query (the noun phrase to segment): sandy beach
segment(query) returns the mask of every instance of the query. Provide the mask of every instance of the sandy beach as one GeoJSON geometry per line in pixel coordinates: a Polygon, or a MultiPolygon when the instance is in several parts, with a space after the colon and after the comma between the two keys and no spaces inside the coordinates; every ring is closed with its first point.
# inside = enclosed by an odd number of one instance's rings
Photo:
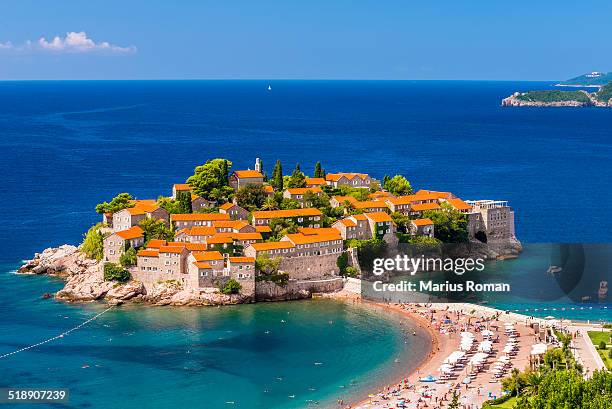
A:
{"type": "Polygon", "coordinates": [[[529,361],[532,345],[540,342],[530,325],[541,320],[514,313],[510,313],[483,306],[468,304],[404,304],[384,303],[362,300],[359,295],[342,292],[336,294],[334,298],[355,302],[401,316],[413,322],[428,333],[432,341],[432,347],[429,353],[419,362],[416,370],[409,370],[394,382],[378,390],[364,391],[352,401],[338,400],[336,407],[356,409],[419,408],[443,408],[449,405],[453,390],[460,394],[460,402],[463,408],[470,409],[480,408],[484,401],[501,396],[501,377],[494,374],[494,366],[499,365],[499,360],[508,359],[502,376],[507,376],[513,368],[522,370],[529,366],[529,361]],[[440,380],[440,368],[453,352],[459,350],[465,332],[473,334],[473,349],[467,353],[469,358],[477,353],[477,348],[486,338],[492,341],[492,348],[479,371],[473,371],[470,365],[459,365],[447,379],[440,380]],[[503,350],[509,342],[513,343],[515,350],[509,355],[503,350]],[[431,375],[438,380],[423,383],[421,379],[431,375]],[[511,325],[514,332],[510,335],[507,330],[511,325]],[[484,337],[488,330],[493,336],[484,337]],[[471,380],[466,384],[468,376],[471,380]]]}

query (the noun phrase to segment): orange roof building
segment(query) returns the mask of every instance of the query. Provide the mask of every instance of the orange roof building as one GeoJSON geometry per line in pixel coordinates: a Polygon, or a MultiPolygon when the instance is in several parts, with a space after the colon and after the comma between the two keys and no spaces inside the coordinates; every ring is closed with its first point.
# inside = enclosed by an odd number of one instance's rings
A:
{"type": "Polygon", "coordinates": [[[321,223],[322,214],[320,210],[315,208],[302,208],[300,209],[274,210],[268,211],[255,211],[252,213],[254,226],[263,225],[269,225],[270,220],[277,218],[281,219],[286,218],[294,219],[301,225],[309,225],[313,227],[319,227],[321,223]]]}

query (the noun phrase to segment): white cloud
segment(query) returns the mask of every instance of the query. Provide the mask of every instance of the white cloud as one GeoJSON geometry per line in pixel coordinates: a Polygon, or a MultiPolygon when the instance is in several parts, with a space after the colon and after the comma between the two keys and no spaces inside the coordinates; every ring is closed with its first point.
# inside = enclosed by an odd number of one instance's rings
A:
{"type": "Polygon", "coordinates": [[[135,53],[137,50],[135,46],[122,47],[105,41],[101,42],[96,42],[87,36],[86,32],[67,32],[65,37],[55,36],[52,40],[47,40],[44,36],[35,42],[29,40],[20,46],[13,46],[11,42],[0,43],[0,49],[7,49],[19,51],[43,51],[55,53],[92,53],[127,54],[135,53]]]}

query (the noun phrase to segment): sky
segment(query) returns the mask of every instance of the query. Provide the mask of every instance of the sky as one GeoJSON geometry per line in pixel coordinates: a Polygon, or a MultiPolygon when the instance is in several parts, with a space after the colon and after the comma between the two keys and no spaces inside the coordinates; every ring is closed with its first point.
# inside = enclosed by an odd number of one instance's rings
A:
{"type": "Polygon", "coordinates": [[[3,1],[0,17],[0,80],[43,79],[386,79],[519,80],[561,80],[595,70],[612,71],[612,46],[609,23],[612,19],[611,1],[520,0],[506,1],[455,0],[351,1],[318,0],[298,1],[210,1],[100,0],[46,2],[23,0],[3,1]]]}

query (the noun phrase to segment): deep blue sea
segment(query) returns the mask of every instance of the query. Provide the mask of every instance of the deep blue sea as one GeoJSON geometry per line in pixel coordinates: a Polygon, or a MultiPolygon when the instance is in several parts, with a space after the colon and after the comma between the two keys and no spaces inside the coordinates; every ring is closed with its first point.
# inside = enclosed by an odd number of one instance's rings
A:
{"type": "MultiPolygon", "coordinates": [[[[170,194],[172,183],[183,182],[195,166],[215,157],[229,157],[237,169],[253,167],[256,156],[262,158],[267,172],[278,158],[287,174],[298,163],[309,174],[319,159],[328,172],[359,171],[381,178],[386,174],[404,174],[416,189],[450,190],[465,199],[508,199],[516,212],[517,236],[525,243],[560,242],[612,242],[612,218],[608,217],[612,194],[612,110],[588,108],[501,108],[500,100],[515,91],[550,88],[552,83],[533,82],[375,81],[53,81],[47,82],[0,82],[0,172],[2,176],[0,210],[0,354],[63,332],[100,310],[100,305],[76,306],[40,300],[40,293],[55,290],[62,284],[44,277],[21,277],[8,273],[38,250],[65,243],[79,243],[82,233],[99,219],[93,206],[125,190],[142,199],[170,194]]],[[[327,401],[341,395],[344,388],[374,382],[393,370],[393,360],[405,347],[416,351],[420,346],[404,344],[400,329],[387,318],[343,304],[313,301],[300,303],[264,304],[224,309],[119,309],[64,339],[0,363],[0,385],[70,386],[73,391],[70,407],[132,407],[139,402],[159,408],[197,406],[212,399],[211,408],[246,407],[265,408],[302,407],[309,400],[327,401]],[[133,386],[149,396],[144,402],[133,386]]],[[[610,317],[603,307],[597,310],[563,310],[566,316],[584,320],[610,317]]],[[[523,259],[504,265],[522,273],[532,251],[526,251],[523,259]]],[[[517,301],[506,306],[528,309],[517,301]]]]}

